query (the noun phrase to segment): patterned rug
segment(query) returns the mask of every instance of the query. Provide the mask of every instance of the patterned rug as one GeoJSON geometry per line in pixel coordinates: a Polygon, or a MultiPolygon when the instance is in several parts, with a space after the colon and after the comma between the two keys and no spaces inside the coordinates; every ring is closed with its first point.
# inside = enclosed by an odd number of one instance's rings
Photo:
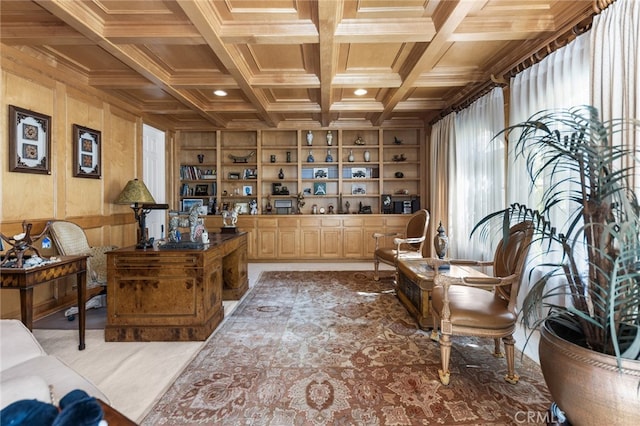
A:
{"type": "Polygon", "coordinates": [[[451,360],[451,385],[441,386],[437,372],[440,360],[438,344],[430,340],[427,332],[421,331],[393,293],[391,276],[375,283],[370,272],[263,272],[259,281],[233,313],[212,336],[201,351],[144,419],[142,425],[427,425],[487,425],[528,424],[527,419],[542,419],[551,402],[538,365],[517,354],[516,369],[522,380],[515,386],[502,380],[506,370],[505,360],[492,357],[493,340],[454,337],[451,360]]]}

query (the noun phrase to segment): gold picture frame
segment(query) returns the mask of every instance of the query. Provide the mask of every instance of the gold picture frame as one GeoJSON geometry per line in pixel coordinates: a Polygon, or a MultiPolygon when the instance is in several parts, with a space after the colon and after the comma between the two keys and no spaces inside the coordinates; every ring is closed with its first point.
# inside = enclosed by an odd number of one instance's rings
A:
{"type": "Polygon", "coordinates": [[[92,129],[75,124],[73,124],[73,177],[101,179],[101,132],[97,130],[92,129]]]}
{"type": "Polygon", "coordinates": [[[9,104],[9,171],[42,174],[51,174],[51,117],[46,115],[15,106],[9,104]]]}

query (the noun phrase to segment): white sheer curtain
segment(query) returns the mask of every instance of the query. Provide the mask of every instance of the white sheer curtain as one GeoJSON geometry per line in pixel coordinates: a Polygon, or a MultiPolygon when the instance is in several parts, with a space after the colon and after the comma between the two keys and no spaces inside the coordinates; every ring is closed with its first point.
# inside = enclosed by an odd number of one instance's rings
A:
{"type": "Polygon", "coordinates": [[[493,249],[476,237],[470,239],[471,230],[480,219],[490,213],[504,207],[504,184],[505,155],[503,139],[494,139],[495,135],[505,127],[503,89],[498,87],[456,115],[455,122],[455,140],[450,149],[450,170],[449,223],[448,233],[450,242],[449,257],[481,260],[493,258],[493,249]]]}
{"type": "MultiPolygon", "coordinates": [[[[512,78],[510,104],[510,125],[525,121],[534,113],[546,109],[564,108],[590,103],[590,61],[589,34],[583,34],[566,46],[554,52],[537,64],[512,78]]],[[[564,177],[558,174],[544,176],[538,186],[532,188],[523,158],[516,158],[511,146],[508,153],[507,204],[518,202],[532,208],[541,209],[540,200],[542,191],[552,182],[561,182],[564,177]]],[[[520,302],[527,293],[531,283],[540,278],[544,271],[536,269],[529,280],[528,272],[524,275],[519,296],[520,302]]],[[[550,219],[561,227],[568,219],[568,211],[560,207],[553,210],[558,214],[550,219]]],[[[533,246],[528,257],[536,263],[545,262],[540,250],[533,246]]],[[[517,134],[510,135],[511,143],[517,139],[517,134]]]]}
{"type": "MultiPolygon", "coordinates": [[[[593,93],[592,94],[592,105],[599,109],[602,119],[607,120],[614,118],[635,118],[640,120],[640,1],[627,1],[619,0],[611,5],[594,19],[591,33],[592,65],[591,63],[593,93]]],[[[619,144],[623,141],[640,149],[640,135],[630,132],[617,134],[615,139],[609,142],[619,144]]],[[[636,190],[640,190],[640,170],[636,170],[636,176],[634,184],[636,190]]]]}

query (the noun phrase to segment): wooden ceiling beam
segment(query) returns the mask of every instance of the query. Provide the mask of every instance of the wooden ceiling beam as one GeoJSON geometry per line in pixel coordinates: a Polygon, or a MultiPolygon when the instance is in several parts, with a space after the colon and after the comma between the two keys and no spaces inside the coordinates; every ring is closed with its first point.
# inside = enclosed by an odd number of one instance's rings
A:
{"type": "Polygon", "coordinates": [[[429,42],[434,36],[436,32],[434,23],[429,17],[417,18],[381,19],[345,19],[339,22],[336,28],[335,35],[335,42],[340,43],[397,43],[420,42],[429,42]]]}
{"type": "Polygon", "coordinates": [[[191,108],[202,113],[203,117],[213,122],[217,125],[224,127],[226,123],[221,117],[204,112],[198,102],[186,92],[178,90],[171,86],[168,73],[144,54],[139,49],[129,45],[116,45],[103,35],[104,26],[102,21],[92,12],[86,4],[78,2],[70,2],[62,0],[38,0],[38,4],[100,46],[115,57],[136,71],[191,108]]]}
{"type": "Polygon", "coordinates": [[[442,7],[450,7],[451,9],[445,16],[435,36],[424,51],[413,67],[407,74],[403,81],[402,86],[391,92],[389,96],[384,101],[385,108],[383,112],[374,117],[373,124],[379,126],[391,115],[398,103],[404,99],[409,91],[413,89],[413,85],[422,73],[431,71],[436,65],[446,51],[451,45],[449,38],[456,30],[461,23],[469,13],[479,6],[479,2],[472,0],[461,0],[456,3],[451,2],[442,4],[442,7]]]}
{"type": "Polygon", "coordinates": [[[282,44],[286,45],[293,44],[313,44],[318,43],[319,37],[318,30],[312,21],[308,20],[297,20],[293,21],[278,21],[274,23],[246,23],[222,24],[220,30],[220,37],[225,43],[236,44],[282,44]]]}
{"type": "Polygon", "coordinates": [[[355,87],[370,88],[399,88],[402,82],[401,78],[397,73],[385,72],[368,72],[366,73],[339,73],[334,76],[332,84],[334,88],[351,88],[355,87]]]}
{"type": "Polygon", "coordinates": [[[335,32],[344,7],[344,0],[316,0],[318,17],[319,41],[319,62],[320,90],[321,126],[325,127],[329,126],[331,119],[330,111],[333,104],[333,93],[332,86],[337,67],[338,50],[335,40],[335,32]]]}
{"type": "Polygon", "coordinates": [[[246,65],[239,62],[234,58],[242,58],[242,55],[233,55],[220,37],[221,22],[213,5],[208,2],[204,2],[197,0],[178,0],[178,4],[203,37],[207,44],[236,81],[239,87],[247,97],[255,106],[258,114],[268,125],[273,126],[277,124],[267,111],[266,107],[267,103],[263,95],[252,88],[249,82],[250,73],[247,69],[246,65]]]}

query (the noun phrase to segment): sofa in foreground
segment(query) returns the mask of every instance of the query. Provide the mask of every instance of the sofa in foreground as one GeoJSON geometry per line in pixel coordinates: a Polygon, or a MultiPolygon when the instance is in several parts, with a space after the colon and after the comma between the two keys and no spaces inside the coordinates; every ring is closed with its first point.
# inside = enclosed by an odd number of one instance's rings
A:
{"type": "Polygon", "coordinates": [[[2,319],[0,325],[0,409],[18,400],[27,399],[37,399],[41,401],[55,404],[72,390],[79,389],[84,391],[89,395],[99,399],[109,404],[108,398],[92,383],[74,370],[57,357],[47,354],[27,327],[20,320],[2,319]]]}

